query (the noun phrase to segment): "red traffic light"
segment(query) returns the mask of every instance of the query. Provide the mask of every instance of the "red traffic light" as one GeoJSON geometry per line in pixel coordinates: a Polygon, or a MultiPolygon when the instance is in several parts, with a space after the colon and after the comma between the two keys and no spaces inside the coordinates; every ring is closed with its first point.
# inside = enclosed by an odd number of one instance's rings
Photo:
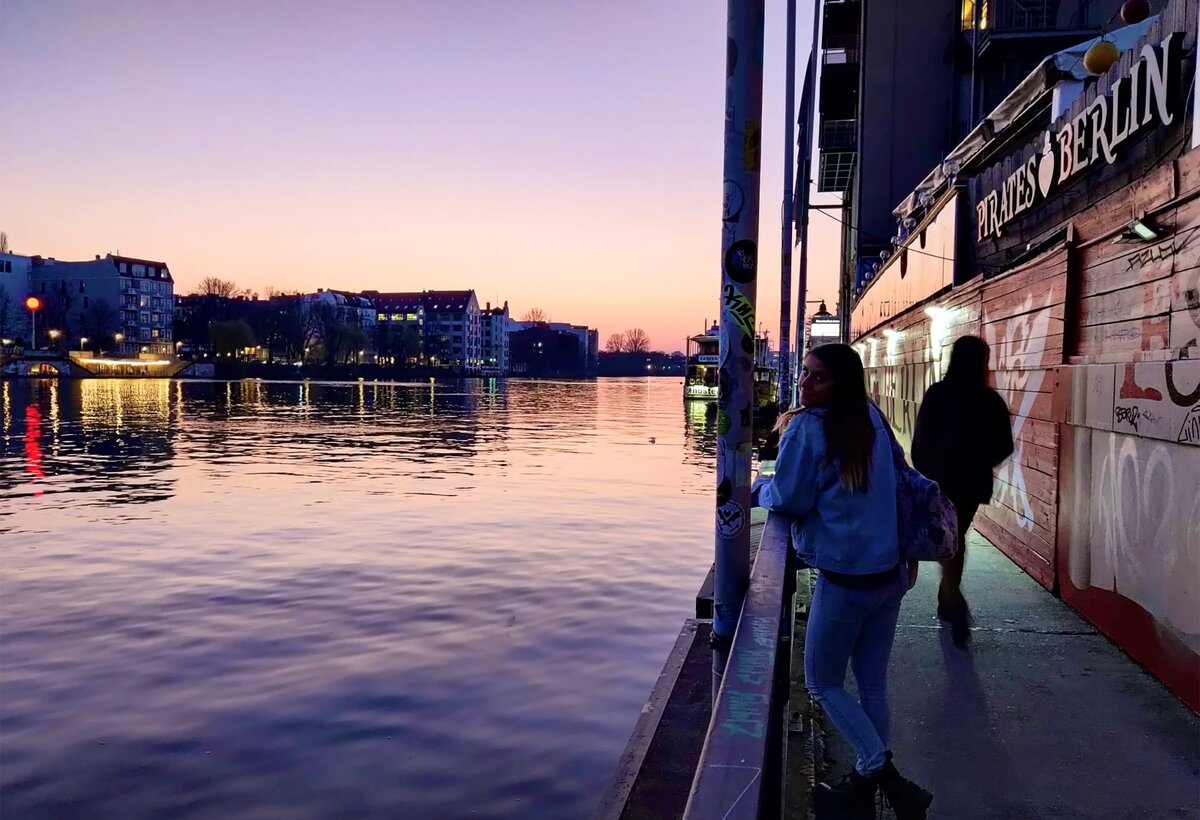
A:
{"type": "Polygon", "coordinates": [[[41,300],[35,296],[29,296],[25,301],[25,305],[28,310],[33,311],[39,310],[42,305],[41,300]]]}

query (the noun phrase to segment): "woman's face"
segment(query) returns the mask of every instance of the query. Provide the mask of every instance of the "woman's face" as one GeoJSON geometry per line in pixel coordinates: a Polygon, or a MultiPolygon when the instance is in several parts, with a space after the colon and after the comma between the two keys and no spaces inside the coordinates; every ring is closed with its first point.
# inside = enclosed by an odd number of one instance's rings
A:
{"type": "Polygon", "coordinates": [[[834,386],[831,374],[826,369],[822,363],[815,355],[809,354],[804,361],[799,381],[800,405],[807,407],[817,407],[827,404],[833,396],[834,386]]]}

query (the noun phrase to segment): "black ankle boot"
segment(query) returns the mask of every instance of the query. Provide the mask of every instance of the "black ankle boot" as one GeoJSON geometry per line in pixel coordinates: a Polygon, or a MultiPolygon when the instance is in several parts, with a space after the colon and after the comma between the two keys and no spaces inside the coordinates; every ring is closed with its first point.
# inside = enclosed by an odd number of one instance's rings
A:
{"type": "Polygon", "coordinates": [[[934,799],[932,794],[916,784],[902,777],[893,764],[891,752],[887,752],[887,761],[876,777],[879,788],[882,792],[887,803],[894,811],[898,820],[925,820],[928,809],[934,799]]]}
{"type": "Polygon", "coordinates": [[[873,820],[876,816],[876,795],[878,787],[875,777],[867,778],[852,769],[851,773],[833,785],[819,782],[812,792],[813,809],[816,820],[873,820]]]}

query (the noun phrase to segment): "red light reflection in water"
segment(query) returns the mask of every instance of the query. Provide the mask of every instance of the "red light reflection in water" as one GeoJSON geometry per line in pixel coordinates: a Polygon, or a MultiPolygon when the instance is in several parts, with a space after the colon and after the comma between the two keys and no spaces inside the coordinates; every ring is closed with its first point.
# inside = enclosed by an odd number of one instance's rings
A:
{"type": "MultiPolygon", "coordinates": [[[[43,479],[45,475],[42,466],[43,453],[40,445],[41,431],[40,427],[42,415],[38,407],[31,404],[26,407],[25,419],[26,423],[25,440],[26,470],[32,477],[31,483],[43,479]]],[[[40,495],[44,492],[39,489],[33,494],[40,495]]]]}

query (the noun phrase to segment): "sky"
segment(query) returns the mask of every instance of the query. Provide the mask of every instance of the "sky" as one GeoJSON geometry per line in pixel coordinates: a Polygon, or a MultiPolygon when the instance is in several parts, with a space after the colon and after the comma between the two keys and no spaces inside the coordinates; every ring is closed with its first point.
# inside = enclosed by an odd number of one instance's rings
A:
{"type": "MultiPolygon", "coordinates": [[[[424,0],[241,0],[237,2],[0,0],[0,223],[14,252],[81,261],[108,252],[165,261],[173,271],[177,293],[190,292],[204,276],[232,279],[244,288],[381,290],[474,289],[481,304],[507,301],[516,317],[537,306],[556,320],[598,327],[602,337],[636,326],[647,330],[656,349],[677,350],[718,313],[726,7],[724,0],[424,0]]],[[[758,312],[761,327],[778,336],[784,109],[784,1],[767,0],[758,312]]],[[[810,299],[836,300],[837,225],[814,212],[810,299]]],[[[803,66],[811,29],[812,5],[800,0],[799,64],[803,66]]]]}

